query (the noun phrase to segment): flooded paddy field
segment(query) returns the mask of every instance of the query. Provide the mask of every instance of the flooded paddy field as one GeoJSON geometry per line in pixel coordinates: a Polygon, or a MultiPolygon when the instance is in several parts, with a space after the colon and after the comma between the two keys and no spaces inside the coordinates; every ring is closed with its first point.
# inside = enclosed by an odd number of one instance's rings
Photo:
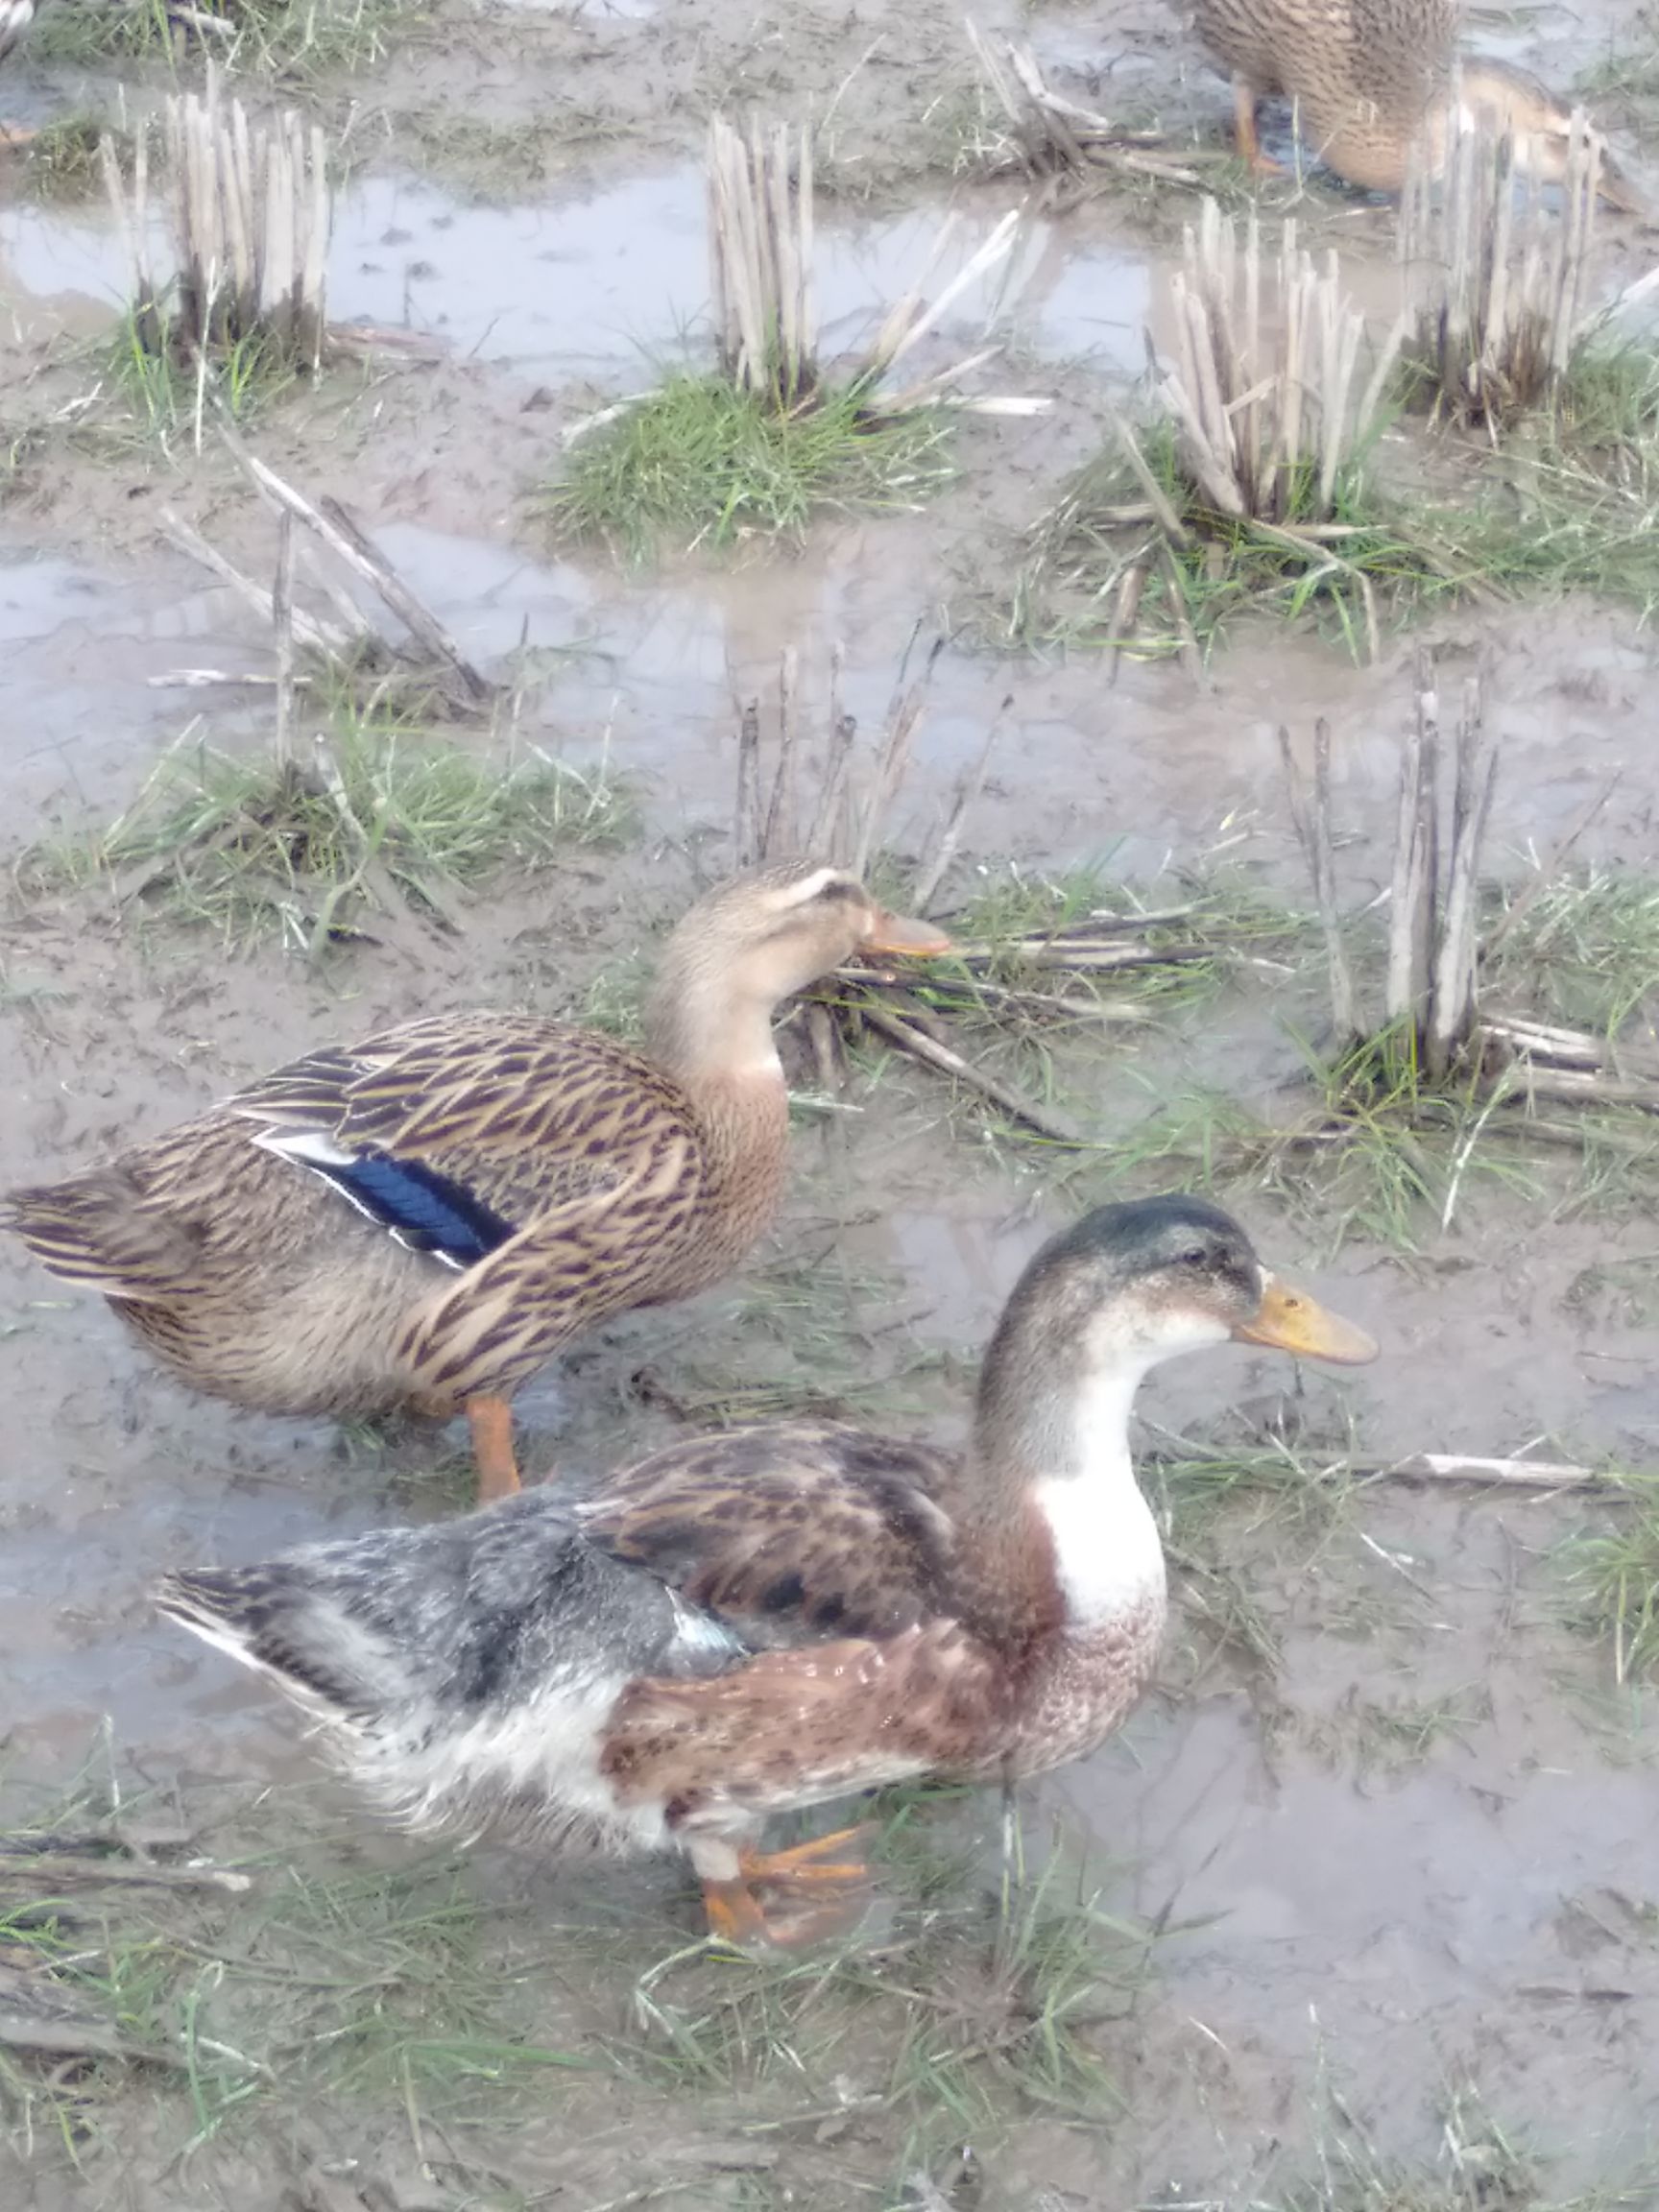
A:
{"type": "MultiPolygon", "coordinates": [[[[1417,652],[1433,649],[1447,719],[1479,670],[1500,752],[1485,861],[1491,1005],[1617,1039],[1616,1075],[1648,1072],[1659,1003],[1652,601],[1621,566],[1385,608],[1375,658],[1325,612],[1243,611],[1185,651],[1112,650],[1027,589],[1039,527],[1167,337],[1192,187],[1139,177],[1076,200],[980,168],[981,91],[953,9],[318,0],[241,47],[228,82],[254,108],[295,102],[337,150],[328,315],[361,342],[242,414],[237,436],[290,485],[341,500],[493,690],[472,711],[359,685],[301,692],[298,728],[381,762],[439,748],[479,774],[565,776],[554,827],[508,819],[418,926],[357,900],[332,935],[307,880],[236,884],[140,838],[214,762],[255,773],[274,731],[271,625],[182,544],[193,534],[268,589],[278,532],[201,407],[160,413],[118,366],[128,254],[100,191],[42,196],[27,151],[0,155],[0,796],[11,869],[0,924],[0,1190],[85,1165],[318,1045],[428,1012],[504,1005],[630,1029],[654,947],[732,852],[742,702],[770,729],[785,652],[814,761],[838,704],[870,741],[941,639],[878,864],[902,890],[997,724],[998,736],[933,911],[1011,940],[1080,912],[1171,912],[1192,956],[1130,973],[1087,1013],[1010,1030],[984,1009],[953,1032],[978,1064],[1087,1141],[1063,1146],[863,1034],[849,1043],[833,1098],[792,1018],[793,1185],[779,1227],[721,1288],[585,1338],[519,1402],[526,1462],[581,1487],[696,1426],[805,1410],[959,1439],[978,1355],[1018,1272],[1049,1232],[1110,1196],[1203,1188],[1242,1217],[1265,1256],[1378,1336],[1376,1365],[1334,1374],[1239,1346],[1157,1373],[1139,1401],[1143,1480],[1168,1541],[1175,1606],[1157,1685],[1104,1748],[1022,1794],[1016,1864],[996,1791],[881,1801],[877,1902],[844,1948],[751,1964],[709,1947],[684,1870],[491,1842],[454,1853],[373,1822],[265,1689],[156,1618],[160,1574],[456,1510],[469,1496],[457,1432],[271,1420],[190,1396],[158,1374],[103,1307],[0,1243],[0,2201],[55,2212],[522,2212],[639,2205],[1015,2212],[1166,2205],[1461,2212],[1659,2204],[1659,1864],[1655,1864],[1659,1409],[1659,1133],[1641,1102],[1355,1101],[1332,1080],[1324,954],[1280,760],[1327,722],[1337,882],[1362,988],[1376,995],[1417,652]],[[939,293],[1014,208],[1025,213],[1008,263],[964,286],[917,352],[926,373],[999,342],[972,388],[1051,404],[951,424],[946,480],[819,507],[803,530],[627,550],[549,517],[573,425],[713,355],[702,147],[709,114],[754,110],[816,126],[824,353],[851,358],[912,282],[939,293]],[[161,1878],[107,1887],[14,1868],[24,1831],[118,1837],[161,1878]],[[1393,1472],[1421,1453],[1508,1463],[1489,1479],[1393,1472]],[[51,1984],[58,2048],[8,2033],[51,1984]]],[[[1229,95],[1179,10],[993,9],[1067,94],[1165,142],[1244,208],[1220,135],[1229,95]]],[[[1589,1],[1470,12],[1472,44],[1592,96],[1628,172],[1659,196],[1659,16],[1589,1]]],[[[80,110],[129,130],[172,83],[154,47],[99,48],[60,1],[0,69],[0,113],[39,127],[80,110]]],[[[1392,206],[1286,177],[1261,186],[1264,226],[1294,214],[1376,325],[1395,311],[1392,206]]],[[[1607,300],[1659,261],[1659,229],[1604,212],[1592,278],[1607,300]]],[[[1616,478],[1631,499],[1659,457],[1659,400],[1616,478]]],[[[1402,421],[1378,449],[1391,478],[1419,469],[1421,427],[1402,421]]],[[[1469,440],[1462,481],[1498,469],[1469,440]]]]}

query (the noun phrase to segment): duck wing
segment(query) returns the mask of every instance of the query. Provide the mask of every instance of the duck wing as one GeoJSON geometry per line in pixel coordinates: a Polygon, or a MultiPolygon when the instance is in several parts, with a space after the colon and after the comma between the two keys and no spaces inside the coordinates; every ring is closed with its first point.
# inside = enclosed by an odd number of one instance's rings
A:
{"type": "Polygon", "coordinates": [[[391,1028],[351,1046],[323,1048],[276,1071],[228,1102],[228,1111],[258,1124],[258,1143],[326,1178],[346,1198],[405,1240],[465,1268],[543,1218],[576,1208],[601,1210],[607,1197],[676,1173],[700,1179],[700,1145],[689,1104],[677,1086],[626,1046],[590,1032],[525,1016],[434,1017],[391,1028]]]}
{"type": "Polygon", "coordinates": [[[272,1161],[308,1171],[403,1244],[444,1262],[457,1276],[453,1304],[431,1299],[419,1314],[422,1361],[442,1364],[458,1334],[496,1337],[514,1304],[541,1307],[549,1352],[583,1317],[559,1303],[593,1287],[591,1255],[602,1242],[613,1262],[611,1309],[632,1301],[613,1278],[631,1206],[650,1205],[653,1225],[640,1259],[657,1267],[672,1256],[706,1186],[705,1156],[688,1102],[675,1085],[637,1054],[605,1037],[527,1017],[493,1015],[433,1018],[383,1031],[354,1046],[324,1047],[275,1071],[207,1114],[131,1147],[107,1164],[53,1184],[11,1190],[0,1203],[0,1215],[54,1272],[127,1301],[162,1301],[197,1293],[280,1220],[282,1182],[272,1161]]]}
{"type": "Polygon", "coordinates": [[[948,1489],[956,1463],[938,1450],[835,1424],[772,1424],[678,1443],[627,1470],[575,1511],[587,1541],[620,1561],[646,1569],[686,1602],[737,1633],[750,1649],[818,1644],[830,1637],[888,1636],[938,1617],[946,1608],[954,1550],[953,1523],[936,1498],[948,1489]]]}
{"type": "Polygon", "coordinates": [[[624,1473],[604,1496],[575,1509],[586,1540],[615,1558],[647,1568],[713,1628],[735,1633],[745,1650],[695,1678],[639,1675],[626,1684],[608,1720],[599,1762],[622,1804],[661,1803],[691,1828],[817,1803],[832,1795],[974,1764],[996,1727],[1003,1689],[995,1655],[952,1612],[953,1524],[945,1506],[957,1462],[940,1451],[834,1425],[777,1425],[678,1445],[624,1473]]]}

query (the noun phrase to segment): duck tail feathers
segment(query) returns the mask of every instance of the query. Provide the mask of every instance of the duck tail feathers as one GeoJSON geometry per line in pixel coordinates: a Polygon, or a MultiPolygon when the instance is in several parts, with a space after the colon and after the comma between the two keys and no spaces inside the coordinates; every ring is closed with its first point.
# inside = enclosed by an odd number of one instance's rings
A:
{"type": "Polygon", "coordinates": [[[352,1722],[370,1718],[382,1702],[376,1694],[377,1640],[366,1635],[313,1587],[298,1563],[278,1562],[240,1569],[178,1571],[165,1577],[155,1594],[158,1611],[218,1650],[272,1680],[292,1698],[334,1721],[352,1722]]]}

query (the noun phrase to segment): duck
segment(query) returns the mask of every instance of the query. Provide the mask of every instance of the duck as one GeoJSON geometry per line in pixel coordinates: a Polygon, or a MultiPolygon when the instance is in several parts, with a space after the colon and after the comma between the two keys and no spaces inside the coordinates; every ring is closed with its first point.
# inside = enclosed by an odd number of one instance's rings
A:
{"type": "MultiPolygon", "coordinates": [[[[1487,109],[1524,147],[1542,180],[1559,182],[1565,173],[1571,120],[1569,108],[1529,73],[1492,59],[1458,54],[1456,0],[1195,0],[1197,35],[1233,80],[1236,141],[1240,157],[1258,172],[1277,167],[1260,151],[1255,113],[1261,98],[1279,93],[1296,104],[1301,135],[1328,167],[1358,188],[1393,193],[1402,190],[1411,144],[1427,124],[1432,154],[1442,159],[1454,78],[1465,110],[1487,109]]],[[[1600,174],[1600,192],[1614,206],[1639,213],[1642,204],[1605,152],[1600,174]]]]}
{"type": "Polygon", "coordinates": [[[196,1390],[271,1414],[363,1419],[403,1412],[469,1420],[480,1502],[519,1488],[510,1398],[573,1336],[620,1312],[692,1297],[728,1275],[774,1220],[786,1176],[788,1097],[772,1024],[778,1005],[854,954],[930,956],[950,949],[941,930],[887,911],[854,876],[828,862],[800,860],[749,870],[700,898],[665,941],[645,1007],[641,1049],[579,1026],[504,1011],[431,1015],[301,1057],[198,1117],[65,1179],[8,1192],[0,1218],[55,1276],[97,1289],[163,1367],[196,1390]]]}
{"type": "Polygon", "coordinates": [[[683,1853],[699,1880],[710,1936],[745,1949],[805,1941],[833,1910],[823,1889],[866,1879],[852,1829],[771,1852],[760,1848],[768,1819],[900,1781],[1016,1782],[1088,1753],[1124,1719],[1154,1666],[1166,1613],[1165,1562],[1158,1525],[1135,1477],[1127,1426],[1140,1381],[1161,1361],[1233,1340],[1344,1364],[1374,1358],[1374,1339],[1268,1271],[1238,1220],[1208,1200],[1177,1194],[1101,1206],[1047,1241],[1020,1276],[984,1355],[967,1447],[959,1453],[849,1427],[793,1421],[682,1439],[609,1478],[584,1502],[540,1487],[458,1520],[315,1544],[262,1565],[175,1572],[156,1594],[162,1614],[268,1678],[317,1719],[338,1762],[381,1808],[423,1828],[583,1831],[619,1851],[683,1853]]]}

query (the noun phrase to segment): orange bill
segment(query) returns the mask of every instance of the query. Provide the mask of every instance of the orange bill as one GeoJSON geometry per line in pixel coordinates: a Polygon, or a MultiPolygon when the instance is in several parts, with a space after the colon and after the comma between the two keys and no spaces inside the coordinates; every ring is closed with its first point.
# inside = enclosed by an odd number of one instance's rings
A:
{"type": "Polygon", "coordinates": [[[1286,1285],[1268,1274],[1259,1310],[1250,1320],[1234,1325],[1232,1335],[1243,1342],[1280,1349],[1299,1357],[1318,1358],[1338,1364],[1365,1364],[1377,1358],[1380,1347],[1366,1332],[1323,1308],[1309,1295],[1286,1285]]]}
{"type": "Polygon", "coordinates": [[[894,915],[884,909],[878,909],[871,929],[859,943],[858,950],[880,956],[902,954],[923,957],[939,956],[953,950],[950,939],[934,925],[919,920],[894,915]]]}

